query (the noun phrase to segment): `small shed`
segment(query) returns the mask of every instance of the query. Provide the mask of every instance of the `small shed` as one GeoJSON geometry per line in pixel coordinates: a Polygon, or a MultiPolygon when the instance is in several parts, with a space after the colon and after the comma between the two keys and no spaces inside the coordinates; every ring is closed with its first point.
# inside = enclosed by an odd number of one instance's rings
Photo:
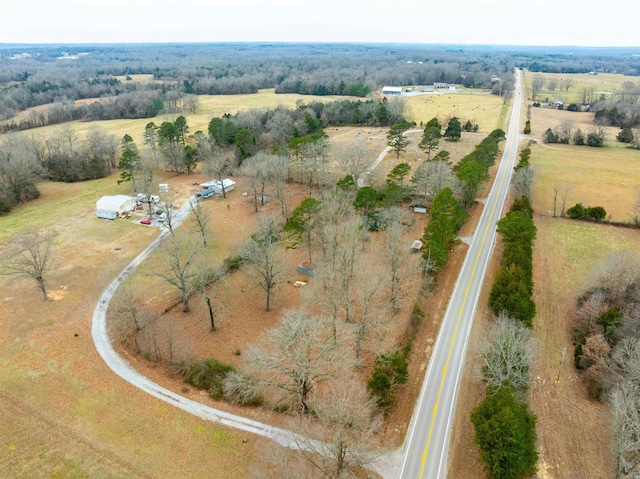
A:
{"type": "Polygon", "coordinates": [[[127,212],[134,210],[136,203],[135,198],[125,195],[117,195],[113,196],[105,196],[96,202],[96,213],[98,217],[108,219],[113,219],[127,212]]]}
{"type": "Polygon", "coordinates": [[[222,179],[214,179],[210,181],[206,182],[200,184],[203,190],[212,188],[215,192],[217,194],[221,195],[223,192],[223,187],[225,192],[229,192],[234,190],[236,183],[232,180],[228,178],[222,179]]]}
{"type": "Polygon", "coordinates": [[[413,252],[419,252],[423,247],[423,242],[420,240],[414,240],[412,244],[411,243],[410,251],[413,252]]]}

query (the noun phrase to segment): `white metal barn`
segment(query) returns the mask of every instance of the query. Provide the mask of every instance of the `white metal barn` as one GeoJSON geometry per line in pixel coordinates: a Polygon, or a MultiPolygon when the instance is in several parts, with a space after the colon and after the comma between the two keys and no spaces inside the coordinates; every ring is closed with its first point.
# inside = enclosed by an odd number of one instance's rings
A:
{"type": "Polygon", "coordinates": [[[381,91],[381,95],[388,96],[400,96],[402,93],[402,87],[388,86],[384,86],[381,91]]]}
{"type": "Polygon", "coordinates": [[[232,180],[228,178],[221,179],[223,180],[218,179],[214,179],[210,181],[199,184],[203,189],[207,189],[211,188],[214,189],[215,193],[222,196],[223,188],[225,192],[234,191],[236,183],[232,180]]]}
{"type": "Polygon", "coordinates": [[[115,219],[116,217],[134,209],[136,204],[135,202],[135,198],[125,195],[116,195],[114,196],[105,196],[96,202],[96,213],[98,217],[108,219],[115,219]]]}

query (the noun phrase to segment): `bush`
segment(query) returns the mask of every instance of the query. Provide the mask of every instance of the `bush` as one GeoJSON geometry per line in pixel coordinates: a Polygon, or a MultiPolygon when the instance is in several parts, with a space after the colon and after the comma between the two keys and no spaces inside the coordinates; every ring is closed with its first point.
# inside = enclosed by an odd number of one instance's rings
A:
{"type": "Polygon", "coordinates": [[[605,219],[606,215],[606,210],[602,207],[599,206],[595,207],[585,207],[582,203],[578,203],[571,207],[566,211],[566,215],[571,218],[575,219],[579,219],[589,221],[601,221],[605,219]]]}
{"type": "Polygon", "coordinates": [[[367,383],[370,393],[374,398],[378,406],[387,413],[393,407],[396,397],[396,385],[406,383],[408,376],[408,366],[406,360],[407,350],[401,350],[394,353],[381,354],[376,357],[373,375],[367,383]]]}
{"type": "Polygon", "coordinates": [[[232,366],[221,362],[214,358],[210,358],[203,360],[186,360],[178,363],[177,368],[178,372],[182,374],[188,384],[208,391],[212,398],[220,400],[223,396],[223,382],[227,375],[235,370],[232,366]]]}
{"type": "Polygon", "coordinates": [[[234,271],[239,269],[242,263],[242,259],[241,256],[237,255],[236,256],[228,257],[224,259],[223,263],[226,270],[230,272],[234,271]]]}
{"type": "Polygon", "coordinates": [[[530,120],[527,120],[524,129],[524,134],[529,134],[531,133],[531,129],[530,120]]]}
{"type": "Polygon", "coordinates": [[[595,133],[589,133],[587,137],[587,139],[586,143],[588,146],[595,147],[602,147],[604,143],[604,138],[601,136],[595,133]]]}
{"type": "Polygon", "coordinates": [[[567,110],[570,111],[574,112],[579,111],[578,105],[574,103],[572,103],[568,105],[567,110]]]}
{"type": "Polygon", "coordinates": [[[512,479],[535,474],[538,455],[535,447],[536,437],[535,427],[536,421],[536,416],[528,410],[527,405],[518,401],[510,387],[502,387],[493,394],[487,396],[485,400],[472,411],[471,420],[475,429],[474,440],[480,447],[480,459],[487,469],[489,478],[502,479],[512,479]]]}
{"type": "Polygon", "coordinates": [[[543,135],[542,138],[543,143],[548,144],[552,143],[556,143],[558,142],[558,138],[556,134],[549,128],[548,128],[543,135]]]}
{"type": "Polygon", "coordinates": [[[630,127],[622,127],[621,131],[618,133],[617,137],[616,137],[619,142],[626,143],[632,143],[634,140],[634,136],[633,132],[630,127]]]}

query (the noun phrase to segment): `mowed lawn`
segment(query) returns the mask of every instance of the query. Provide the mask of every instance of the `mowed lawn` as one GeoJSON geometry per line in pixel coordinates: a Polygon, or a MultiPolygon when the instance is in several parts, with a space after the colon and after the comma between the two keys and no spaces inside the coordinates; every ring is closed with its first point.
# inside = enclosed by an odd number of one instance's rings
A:
{"type": "Polygon", "coordinates": [[[137,225],[127,220],[106,221],[95,218],[95,199],[103,194],[126,192],[126,186],[117,187],[116,176],[78,184],[46,183],[40,185],[42,197],[0,218],[0,248],[16,233],[30,227],[55,229],[59,233],[52,251],[54,265],[47,284],[52,301],[43,302],[35,282],[10,283],[0,275],[0,478],[139,478],[246,478],[255,453],[253,440],[243,444],[246,435],[202,420],[173,408],[137,389],[115,375],[96,353],[91,336],[91,325],[93,310],[101,293],[113,278],[158,234],[158,230],[137,225]]]}
{"type": "Polygon", "coordinates": [[[640,152],[626,148],[594,148],[585,146],[563,145],[547,145],[537,144],[532,146],[532,165],[536,173],[533,197],[534,209],[541,214],[553,215],[553,190],[556,186],[561,190],[558,195],[557,214],[559,214],[565,189],[569,189],[566,204],[567,208],[579,202],[586,206],[603,206],[613,222],[630,222],[634,214],[633,205],[640,198],[638,189],[640,185],[640,152]]]}
{"type": "MultiPolygon", "coordinates": [[[[226,95],[199,95],[199,104],[195,114],[184,112],[189,128],[189,134],[200,130],[206,133],[211,118],[221,116],[227,113],[232,115],[238,112],[253,109],[271,109],[281,106],[288,108],[295,108],[297,102],[302,101],[307,103],[316,102],[328,102],[347,99],[355,99],[355,97],[319,96],[292,94],[276,94],[274,89],[264,89],[254,94],[226,95]]],[[[145,126],[150,122],[155,122],[158,126],[164,121],[173,121],[177,115],[162,115],[154,118],[136,119],[123,119],[87,122],[76,121],[64,124],[71,125],[82,137],[89,129],[99,126],[103,127],[120,139],[126,134],[130,134],[139,146],[143,144],[143,134],[145,126]]],[[[60,129],[62,125],[53,125],[29,130],[27,134],[47,136],[60,129]]],[[[82,100],[83,104],[92,100],[82,100]]],[[[29,113],[22,111],[22,115],[29,113]]]]}
{"type": "Polygon", "coordinates": [[[407,97],[403,97],[406,106],[405,113],[408,119],[417,123],[425,123],[435,116],[442,122],[450,117],[457,116],[463,125],[468,120],[479,125],[479,132],[486,134],[498,128],[500,116],[504,100],[498,96],[485,93],[445,93],[441,95],[429,94],[407,97]]]}
{"type": "Polygon", "coordinates": [[[628,81],[637,82],[637,77],[632,77],[619,74],[599,73],[598,75],[578,74],[535,72],[526,71],[524,78],[525,94],[527,98],[531,98],[532,88],[532,80],[535,75],[540,75],[544,77],[545,83],[543,88],[538,95],[539,100],[544,101],[548,98],[551,102],[557,99],[561,99],[565,104],[574,103],[579,103],[580,99],[580,91],[585,88],[593,89],[598,99],[602,93],[608,98],[610,93],[614,93],[621,90],[623,83],[628,81]],[[571,79],[574,83],[568,91],[560,88],[562,79],[571,79]],[[548,81],[553,78],[557,80],[557,88],[553,91],[548,90],[548,81]]]}

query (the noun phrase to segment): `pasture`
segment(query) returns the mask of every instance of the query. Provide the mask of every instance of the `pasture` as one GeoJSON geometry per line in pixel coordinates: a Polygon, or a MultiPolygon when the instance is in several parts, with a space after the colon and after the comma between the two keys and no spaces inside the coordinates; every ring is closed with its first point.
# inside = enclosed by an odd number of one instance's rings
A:
{"type": "MultiPolygon", "coordinates": [[[[84,183],[42,183],[40,198],[0,218],[0,247],[17,231],[31,227],[53,228],[59,233],[53,248],[54,266],[47,284],[52,301],[43,302],[34,282],[9,283],[6,278],[0,277],[0,443],[0,477],[128,477],[211,477],[213,463],[217,477],[245,479],[254,453],[254,443],[243,443],[244,435],[204,421],[160,403],[120,379],[111,372],[96,352],[91,337],[91,317],[99,296],[112,279],[158,234],[158,230],[135,225],[129,220],[106,221],[95,218],[95,198],[107,193],[125,192],[126,186],[117,187],[115,176],[84,183]]],[[[148,365],[142,365],[143,375],[154,374],[148,365]]]]}
{"type": "Polygon", "coordinates": [[[549,216],[553,214],[553,187],[559,188],[557,211],[559,216],[564,191],[568,190],[566,208],[580,202],[587,206],[603,206],[613,222],[629,222],[634,214],[633,205],[638,200],[640,180],[638,165],[640,158],[637,150],[622,148],[594,148],[585,146],[536,144],[531,146],[532,154],[532,166],[536,173],[533,192],[533,207],[540,214],[549,216]]]}
{"type": "Polygon", "coordinates": [[[405,103],[405,116],[411,121],[415,121],[419,126],[420,122],[425,123],[435,116],[440,122],[445,124],[449,117],[457,116],[463,125],[468,120],[479,125],[479,132],[486,134],[498,127],[503,103],[503,98],[484,92],[482,93],[459,93],[427,94],[402,98],[405,103]]]}
{"type": "Polygon", "coordinates": [[[525,71],[524,80],[524,93],[527,98],[531,99],[532,89],[532,80],[534,75],[542,75],[545,79],[545,85],[538,94],[538,100],[551,102],[557,99],[561,99],[565,104],[576,103],[580,103],[580,91],[584,89],[593,89],[597,99],[602,95],[608,97],[621,89],[624,82],[631,81],[636,82],[638,78],[634,77],[625,76],[621,74],[599,73],[597,75],[581,74],[552,73],[540,72],[541,73],[525,71]],[[561,89],[561,83],[563,79],[571,79],[574,83],[569,90],[561,89]],[[548,89],[550,79],[557,81],[557,86],[554,91],[548,89]]]}

